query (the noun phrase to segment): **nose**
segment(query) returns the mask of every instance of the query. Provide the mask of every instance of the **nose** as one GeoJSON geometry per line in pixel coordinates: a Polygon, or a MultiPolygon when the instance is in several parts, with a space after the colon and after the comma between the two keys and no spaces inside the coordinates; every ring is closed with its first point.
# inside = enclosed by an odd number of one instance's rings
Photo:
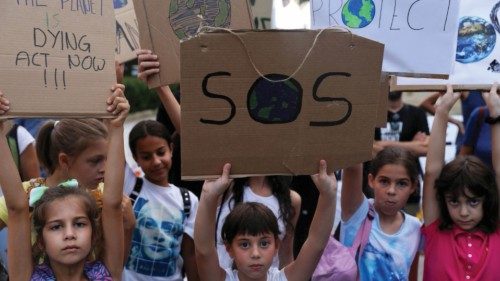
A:
{"type": "Polygon", "coordinates": [[[467,208],[466,204],[460,204],[460,216],[464,217],[468,216],[469,212],[468,208],[467,208]]]}
{"type": "Polygon", "coordinates": [[[65,228],[65,232],[64,235],[65,233],[64,239],[67,240],[74,240],[76,237],[76,233],[73,227],[69,226],[71,227],[67,227],[65,228]]]}
{"type": "Polygon", "coordinates": [[[387,194],[391,195],[395,195],[396,191],[396,189],[395,184],[391,184],[388,188],[387,190],[387,194]]]}
{"type": "Polygon", "coordinates": [[[252,259],[256,259],[260,258],[260,251],[258,246],[256,245],[252,247],[251,252],[251,257],[252,259]]]}
{"type": "Polygon", "coordinates": [[[159,156],[155,155],[153,157],[153,162],[156,166],[157,165],[161,164],[161,158],[159,156]]]}

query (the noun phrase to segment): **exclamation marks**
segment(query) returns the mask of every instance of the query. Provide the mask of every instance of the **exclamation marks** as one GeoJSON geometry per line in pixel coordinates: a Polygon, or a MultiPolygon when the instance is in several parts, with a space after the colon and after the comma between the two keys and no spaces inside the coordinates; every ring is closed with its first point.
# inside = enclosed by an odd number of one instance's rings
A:
{"type": "MultiPolygon", "coordinates": [[[[62,76],[60,70],[58,75],[58,70],[56,67],[54,70],[54,83],[55,89],[58,89],[61,81],[64,89],[65,91],[66,87],[66,79],[65,70],[62,71],[62,76]]],[[[48,87],[47,74],[48,76],[47,69],[44,69],[44,87],[46,88],[48,87]]],[[[50,76],[50,71],[49,74],[50,76]]]]}

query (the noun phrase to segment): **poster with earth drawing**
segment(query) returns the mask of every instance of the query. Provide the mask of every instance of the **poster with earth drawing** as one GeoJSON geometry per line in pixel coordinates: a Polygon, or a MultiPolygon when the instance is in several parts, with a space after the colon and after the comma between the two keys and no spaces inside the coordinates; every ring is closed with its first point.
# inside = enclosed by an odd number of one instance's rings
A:
{"type": "Polygon", "coordinates": [[[311,27],[315,29],[326,28],[335,26],[345,28],[356,34],[385,44],[383,71],[391,73],[398,73],[404,76],[423,76],[428,77],[445,76],[451,73],[452,67],[452,56],[454,55],[459,2],[472,2],[482,6],[484,1],[429,0],[421,1],[340,0],[311,0],[311,27]]]}
{"type": "Polygon", "coordinates": [[[252,29],[252,19],[247,0],[133,0],[139,26],[140,44],[142,48],[149,49],[158,55],[161,67],[159,73],[151,77],[148,81],[148,86],[152,88],[180,82],[180,42],[196,36],[201,27],[210,27],[222,29],[252,29]]]}
{"type": "Polygon", "coordinates": [[[454,68],[448,80],[438,79],[423,79],[407,78],[397,77],[396,84],[393,88],[404,90],[444,90],[447,83],[453,84],[455,89],[483,89],[488,90],[493,82],[500,82],[500,23],[499,19],[500,11],[500,1],[496,0],[484,0],[480,1],[468,0],[462,0],[460,3],[460,13],[458,26],[456,31],[457,39],[456,55],[453,56],[454,62],[454,68]]]}

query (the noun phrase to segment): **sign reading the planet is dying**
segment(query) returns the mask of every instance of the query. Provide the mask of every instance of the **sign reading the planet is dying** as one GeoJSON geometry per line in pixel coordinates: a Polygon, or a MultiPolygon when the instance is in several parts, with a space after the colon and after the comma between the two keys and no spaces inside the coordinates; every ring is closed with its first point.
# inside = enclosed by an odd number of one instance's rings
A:
{"type": "Polygon", "coordinates": [[[142,48],[149,49],[158,55],[160,63],[160,73],[150,76],[147,83],[151,89],[164,85],[180,82],[180,42],[196,35],[201,27],[208,27],[238,29],[252,29],[252,20],[247,1],[237,0],[134,0],[134,5],[139,26],[140,44],[142,48]]]}
{"type": "Polygon", "coordinates": [[[431,76],[436,75],[447,75],[451,73],[452,62],[451,58],[454,53],[456,36],[458,9],[459,1],[453,0],[432,0],[392,1],[366,0],[311,0],[311,27],[315,29],[336,26],[344,27],[357,34],[385,44],[385,50],[383,68],[384,72],[397,73],[407,76],[412,76],[420,74],[431,76]]]}
{"type": "Polygon", "coordinates": [[[370,159],[379,103],[383,44],[354,35],[342,30],[308,31],[270,31],[245,31],[204,33],[181,44],[182,136],[181,140],[182,174],[183,179],[200,179],[220,175],[223,164],[228,162],[232,164],[232,176],[287,174],[303,175],[316,173],[319,160],[326,159],[330,171],[370,159]],[[259,75],[254,66],[264,75],[259,75]]]}
{"type": "Polygon", "coordinates": [[[115,28],[113,7],[111,1],[99,0],[2,0],[0,4],[0,48],[2,55],[0,59],[0,83],[2,92],[8,97],[11,103],[10,116],[107,116],[105,100],[112,85],[116,83],[114,65],[115,28]]]}
{"type": "Polygon", "coordinates": [[[138,25],[134,10],[134,8],[132,0],[113,0],[116,17],[116,60],[121,63],[123,63],[136,58],[135,50],[140,48],[139,41],[139,36],[138,25]]]}
{"type": "Polygon", "coordinates": [[[480,89],[489,90],[491,84],[496,81],[500,83],[500,24],[499,20],[500,12],[500,2],[497,0],[484,0],[480,1],[468,0],[462,0],[460,3],[460,11],[459,24],[457,28],[458,32],[456,55],[453,57],[454,61],[454,69],[448,80],[433,79],[397,78],[395,89],[408,90],[445,90],[448,83],[453,84],[455,89],[467,90],[480,89]]]}

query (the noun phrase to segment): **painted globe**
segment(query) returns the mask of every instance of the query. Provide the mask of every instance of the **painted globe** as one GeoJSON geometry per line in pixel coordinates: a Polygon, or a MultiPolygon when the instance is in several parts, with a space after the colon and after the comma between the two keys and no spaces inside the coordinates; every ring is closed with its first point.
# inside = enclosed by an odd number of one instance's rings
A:
{"type": "Polygon", "coordinates": [[[169,16],[170,24],[174,32],[180,40],[196,35],[197,31],[200,26],[200,22],[202,19],[202,25],[207,26],[228,28],[230,24],[231,10],[230,0],[213,0],[209,1],[203,0],[171,0],[169,10],[169,16]]]}
{"type": "Polygon", "coordinates": [[[496,43],[496,34],[493,25],[482,18],[478,17],[462,17],[459,22],[457,43],[456,60],[461,63],[471,63],[479,61],[490,55],[494,48],[496,43]]]}
{"type": "Polygon", "coordinates": [[[344,24],[348,27],[353,28],[362,28],[368,25],[373,21],[375,13],[375,3],[371,0],[350,0],[345,3],[342,9],[342,20],[344,24]]]}

